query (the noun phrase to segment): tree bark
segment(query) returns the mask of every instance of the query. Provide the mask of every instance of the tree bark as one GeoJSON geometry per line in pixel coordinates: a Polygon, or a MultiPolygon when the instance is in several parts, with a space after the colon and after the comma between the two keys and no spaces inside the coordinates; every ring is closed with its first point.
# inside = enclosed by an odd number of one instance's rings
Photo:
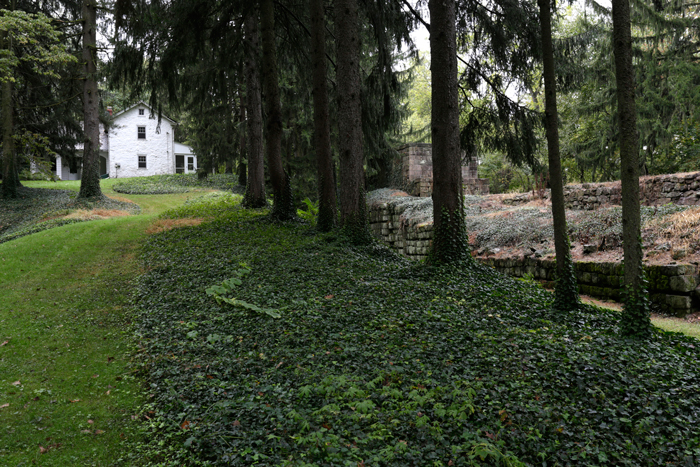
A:
{"type": "MultiPolygon", "coordinates": [[[[3,162],[2,167],[3,171],[2,190],[2,194],[4,198],[17,198],[17,189],[19,182],[17,175],[15,150],[14,146],[13,95],[13,83],[8,80],[2,82],[2,112],[3,142],[2,146],[3,152],[3,162]]],[[[9,43],[6,39],[4,42],[9,43]]]]}
{"type": "Polygon", "coordinates": [[[102,197],[100,185],[99,124],[99,94],[96,79],[96,60],[97,48],[96,33],[97,25],[96,0],[84,0],[82,9],[83,19],[83,45],[82,58],[84,62],[83,91],[84,135],[84,145],[80,191],[78,197],[83,198],[102,197]]]}
{"type": "Polygon", "coordinates": [[[623,242],[625,295],[621,329],[624,335],[643,337],[651,333],[648,298],[644,283],[642,264],[643,255],[641,246],[639,186],[639,151],[636,118],[634,71],[632,63],[632,47],[629,0],[612,0],[613,32],[613,47],[615,63],[620,140],[623,242]]]}
{"type": "Polygon", "coordinates": [[[433,195],[434,237],[430,257],[432,263],[452,263],[470,257],[465,228],[462,185],[460,139],[459,135],[458,74],[456,48],[456,6],[454,0],[429,0],[431,23],[430,37],[432,94],[431,101],[431,120],[433,175],[433,195]]]}
{"type": "Polygon", "coordinates": [[[250,208],[259,208],[267,205],[264,182],[263,139],[262,101],[258,65],[259,42],[258,33],[258,20],[256,14],[249,14],[245,20],[246,52],[246,79],[247,113],[248,153],[248,175],[243,205],[250,208]]]}
{"type": "MultiPolygon", "coordinates": [[[[2,148],[3,152],[2,165],[2,173],[3,177],[1,189],[4,198],[15,198],[18,196],[17,189],[19,185],[19,181],[14,143],[14,113],[13,90],[13,83],[9,79],[2,82],[2,129],[3,139],[2,148]]],[[[9,51],[12,47],[12,43],[10,35],[6,30],[0,33],[0,41],[1,46],[9,51]]]]}
{"type": "Polygon", "coordinates": [[[278,69],[275,39],[274,0],[261,0],[261,21],[263,57],[262,61],[263,81],[263,88],[265,97],[266,119],[266,130],[265,147],[273,192],[273,205],[272,216],[279,220],[286,220],[294,218],[296,213],[292,200],[289,178],[284,169],[281,156],[281,146],[283,134],[282,118],[278,77],[278,69]]]}
{"type": "Polygon", "coordinates": [[[337,217],[336,200],[336,192],[334,180],[334,170],[332,158],[330,136],[329,103],[328,99],[325,33],[324,0],[311,0],[310,5],[312,44],[314,116],[315,143],[317,166],[319,205],[317,228],[323,232],[329,231],[335,226],[337,217]]]}
{"type": "MultiPolygon", "coordinates": [[[[238,170],[237,174],[238,176],[238,185],[245,186],[247,182],[246,145],[246,139],[245,132],[244,130],[240,132],[240,144],[238,170]]],[[[246,121],[246,104],[244,96],[239,85],[240,107],[240,124],[244,125],[246,121]]]]}
{"type": "Polygon", "coordinates": [[[354,242],[363,243],[370,239],[366,214],[366,204],[364,192],[364,181],[362,120],[360,62],[360,43],[357,0],[339,0],[334,3],[337,50],[337,69],[338,113],[340,176],[340,224],[354,242]]]}
{"type": "Polygon", "coordinates": [[[548,155],[554,235],[557,271],[554,308],[558,310],[565,311],[577,308],[580,303],[570,250],[565,210],[558,130],[558,117],[553,46],[552,39],[550,0],[538,0],[540,17],[541,34],[543,51],[543,73],[545,88],[545,121],[548,155]]]}

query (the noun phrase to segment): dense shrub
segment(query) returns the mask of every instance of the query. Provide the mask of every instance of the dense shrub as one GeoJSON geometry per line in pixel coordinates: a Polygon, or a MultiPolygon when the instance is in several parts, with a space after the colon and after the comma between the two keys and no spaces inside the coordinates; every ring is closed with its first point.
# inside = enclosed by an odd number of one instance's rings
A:
{"type": "Polygon", "coordinates": [[[570,315],[552,313],[550,294],[532,283],[513,280],[479,266],[439,269],[405,261],[381,246],[351,247],[332,234],[314,234],[301,224],[275,224],[259,213],[228,207],[215,221],[154,235],[142,251],[147,273],[141,278],[135,298],[136,326],[141,348],[138,366],[148,385],[147,436],[129,455],[149,465],[389,465],[393,466],[524,465],[628,466],[695,465],[700,461],[700,356],[696,341],[681,335],[657,332],[646,343],[618,338],[617,313],[589,307],[570,315]],[[234,305],[213,298],[206,288],[228,296],[234,305]],[[273,314],[235,305],[241,301],[273,314]],[[226,287],[210,288],[227,280],[226,287]]]}

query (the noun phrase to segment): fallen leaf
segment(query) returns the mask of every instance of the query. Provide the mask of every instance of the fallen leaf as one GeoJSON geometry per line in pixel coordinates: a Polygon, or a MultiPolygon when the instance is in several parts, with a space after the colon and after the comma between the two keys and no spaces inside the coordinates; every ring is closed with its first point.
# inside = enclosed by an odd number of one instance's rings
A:
{"type": "Polygon", "coordinates": [[[104,394],[109,395],[110,395],[111,391],[112,390],[109,390],[104,394]]]}
{"type": "Polygon", "coordinates": [[[19,380],[14,382],[13,381],[12,385],[17,386],[21,385],[21,383],[19,380]]]}
{"type": "Polygon", "coordinates": [[[330,299],[334,298],[334,295],[330,294],[328,295],[327,296],[326,294],[325,299],[330,299]]]}
{"type": "Polygon", "coordinates": [[[91,378],[96,378],[100,376],[96,374],[91,376],[93,377],[91,378]]]}
{"type": "Polygon", "coordinates": [[[99,435],[104,433],[104,430],[95,430],[95,434],[99,435]]]}
{"type": "Polygon", "coordinates": [[[9,407],[10,404],[8,403],[4,403],[6,404],[0,405],[0,409],[4,408],[9,407]]]}
{"type": "Polygon", "coordinates": [[[241,424],[239,420],[235,420],[233,423],[233,426],[241,426],[241,424]]]}
{"type": "Polygon", "coordinates": [[[48,452],[49,449],[45,448],[41,446],[39,446],[40,453],[43,454],[47,452],[48,452]]]}
{"type": "Polygon", "coordinates": [[[70,403],[74,403],[81,402],[81,400],[80,399],[76,399],[74,400],[69,400],[70,403]]]}
{"type": "Polygon", "coordinates": [[[10,342],[7,340],[3,342],[0,345],[0,347],[7,345],[10,342]]]}
{"type": "Polygon", "coordinates": [[[181,429],[184,430],[190,429],[189,428],[190,422],[187,420],[185,420],[181,425],[181,429]]]}
{"type": "Polygon", "coordinates": [[[83,429],[85,430],[81,430],[81,433],[88,434],[92,434],[92,431],[88,429],[83,429]]]}
{"type": "Polygon", "coordinates": [[[89,424],[93,424],[95,422],[91,419],[88,419],[87,423],[89,424]]]}

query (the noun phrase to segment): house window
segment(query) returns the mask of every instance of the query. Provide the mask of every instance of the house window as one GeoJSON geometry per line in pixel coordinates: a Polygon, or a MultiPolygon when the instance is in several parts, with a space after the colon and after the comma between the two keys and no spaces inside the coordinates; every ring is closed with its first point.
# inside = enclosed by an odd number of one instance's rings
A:
{"type": "Polygon", "coordinates": [[[145,110],[141,108],[139,109],[138,110],[138,114],[139,116],[143,116],[145,114],[145,110]]]}
{"type": "Polygon", "coordinates": [[[138,155],[138,168],[141,169],[145,169],[147,168],[146,157],[145,155],[138,155]]]}
{"type": "Polygon", "coordinates": [[[146,127],[144,126],[139,126],[138,129],[138,139],[146,139],[146,127]]]}
{"type": "Polygon", "coordinates": [[[194,167],[194,158],[192,157],[188,157],[188,172],[192,172],[195,170],[194,167]]]}

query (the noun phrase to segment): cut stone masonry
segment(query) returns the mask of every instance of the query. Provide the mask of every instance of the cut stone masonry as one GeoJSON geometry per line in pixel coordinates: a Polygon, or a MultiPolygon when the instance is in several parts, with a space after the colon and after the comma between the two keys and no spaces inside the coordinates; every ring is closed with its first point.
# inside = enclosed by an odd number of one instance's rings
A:
{"type": "MultiPolygon", "coordinates": [[[[433,236],[432,199],[412,197],[401,191],[381,190],[368,194],[370,229],[376,237],[402,255],[415,260],[425,259],[428,255],[433,236]]],[[[645,269],[651,301],[655,308],[666,313],[681,316],[700,310],[700,272],[696,266],[691,264],[647,265],[645,269]]],[[[603,299],[620,300],[623,272],[621,263],[601,263],[580,261],[574,263],[580,293],[603,299]]],[[[548,259],[518,257],[514,258],[476,258],[481,262],[496,269],[505,274],[516,277],[529,277],[542,282],[549,287],[553,287],[556,261],[548,259]]]]}

